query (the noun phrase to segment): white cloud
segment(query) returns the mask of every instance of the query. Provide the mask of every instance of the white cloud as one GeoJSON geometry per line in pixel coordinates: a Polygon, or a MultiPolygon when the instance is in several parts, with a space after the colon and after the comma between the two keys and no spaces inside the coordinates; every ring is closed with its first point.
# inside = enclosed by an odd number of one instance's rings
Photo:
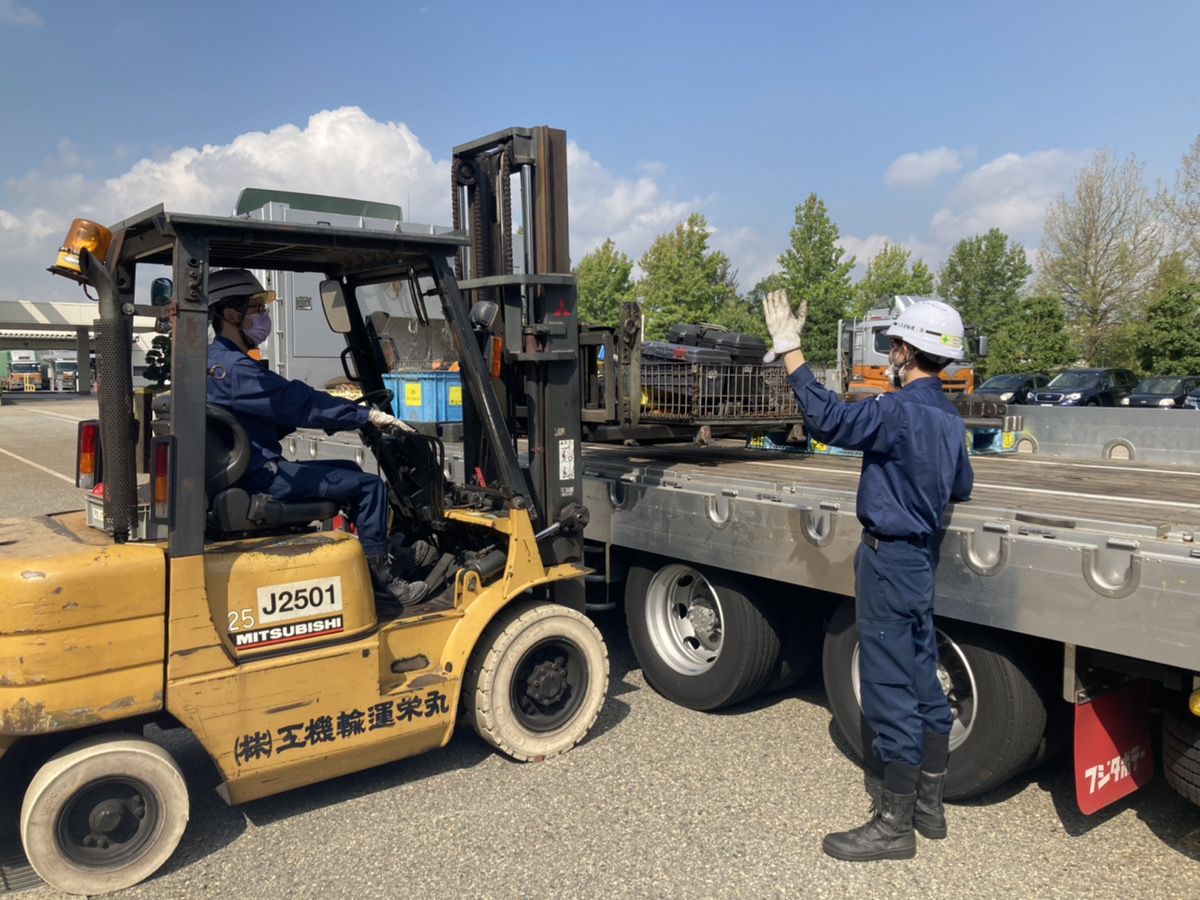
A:
{"type": "Polygon", "coordinates": [[[230,215],[242,187],[276,188],[401,204],[406,218],[447,225],[450,218],[448,161],[436,161],[405,124],[376,122],[355,106],[314,114],[303,128],[292,125],[240,135],[229,144],[177,149],[158,159],[141,159],[120,176],[102,179],[89,175],[95,163],[80,158],[75,147],[62,141],[58,156],[22,178],[7,182],[7,196],[17,199],[10,209],[0,210],[0,261],[6,263],[6,279],[0,286],[0,299],[77,299],[78,290],[44,272],[72,218],[83,216],[107,225],[161,202],[168,208],[204,214],[230,215]]]}
{"type": "Polygon", "coordinates": [[[922,186],[932,183],[941,173],[956,172],[962,168],[964,158],[972,155],[973,151],[969,148],[963,151],[955,150],[943,146],[934,150],[907,153],[892,162],[883,175],[886,184],[922,186]]]}
{"type": "MultiPolygon", "coordinates": [[[[659,184],[648,173],[635,179],[616,176],[602,166],[575,142],[568,143],[570,236],[572,263],[576,264],[586,255],[601,245],[606,238],[612,238],[618,249],[637,261],[657,236],[671,229],[691,213],[699,210],[709,199],[695,197],[689,202],[675,201],[665,197],[659,184]]],[[[657,165],[643,164],[642,169],[659,174],[662,170],[657,165]]]]}
{"type": "MultiPolygon", "coordinates": [[[[227,144],[180,148],[137,161],[124,173],[110,178],[95,178],[96,161],[81,157],[78,148],[66,141],[59,142],[58,155],[23,177],[6,182],[9,209],[0,209],[0,262],[5,264],[6,278],[0,285],[0,299],[79,299],[78,288],[45,273],[72,218],[85,217],[108,225],[159,203],[176,210],[221,216],[232,213],[241,188],[272,188],[398,203],[409,221],[450,224],[449,160],[436,160],[404,123],[377,122],[356,106],[315,113],[303,127],[290,124],[240,135],[227,144]]],[[[568,148],[572,260],[576,263],[610,236],[635,262],[655,238],[713,200],[709,197],[680,202],[667,198],[655,177],[665,170],[660,163],[643,163],[639,177],[621,177],[610,172],[572,141],[568,148]]],[[[739,238],[737,254],[755,242],[739,238]]],[[[740,256],[729,251],[736,265],[745,265],[740,256]]]]}
{"type": "Polygon", "coordinates": [[[871,234],[864,237],[842,234],[837,243],[844,250],[845,258],[855,256],[855,266],[852,272],[852,279],[856,280],[865,275],[867,264],[883,250],[885,244],[902,247],[909,255],[909,265],[919,259],[934,272],[946,253],[946,249],[910,234],[907,238],[898,238],[881,234],[871,234]]]}
{"type": "Polygon", "coordinates": [[[778,262],[779,250],[768,241],[764,241],[759,233],[749,225],[725,230],[717,229],[712,232],[709,241],[709,249],[722,251],[728,256],[736,273],[739,290],[744,294],[770,274],[781,270],[778,262]]]}
{"type": "Polygon", "coordinates": [[[946,197],[944,205],[932,217],[930,228],[934,240],[949,247],[961,239],[986,232],[994,227],[1011,236],[1039,237],[1047,207],[1062,193],[1071,189],[1077,172],[1092,155],[1091,149],[1072,153],[1059,149],[1034,152],[1024,156],[1013,153],[1004,154],[966,174],[946,197]]]}
{"type": "MultiPolygon", "coordinates": [[[[0,299],[80,299],[77,287],[45,273],[72,218],[82,216],[104,223],[118,221],[158,203],[183,211],[223,215],[231,213],[242,187],[273,188],[398,203],[410,221],[450,224],[448,160],[436,160],[405,123],[378,122],[355,106],[315,113],[306,123],[239,135],[227,144],[168,149],[139,160],[114,177],[97,177],[100,164],[66,139],[38,169],[5,183],[0,218],[0,261],[6,276],[0,284],[0,299]]],[[[870,232],[861,237],[843,232],[840,244],[859,261],[856,277],[887,240],[899,244],[936,270],[957,241],[996,226],[1031,249],[1037,245],[1046,206],[1074,183],[1075,172],[1089,160],[1092,151],[1045,150],[1024,155],[1004,154],[970,171],[941,196],[925,232],[905,227],[906,237],[870,232]]],[[[640,163],[634,175],[614,174],[575,142],[569,142],[571,255],[575,264],[609,237],[636,262],[653,241],[692,213],[712,209],[716,195],[676,199],[662,187],[669,169],[659,162],[640,163]]],[[[787,236],[763,234],[740,222],[712,220],[710,246],[726,253],[737,270],[744,291],[778,268],[777,256],[787,236]]]]}
{"type": "Polygon", "coordinates": [[[43,19],[34,11],[17,3],[13,0],[0,0],[0,24],[29,25],[40,27],[44,24],[43,19]]]}

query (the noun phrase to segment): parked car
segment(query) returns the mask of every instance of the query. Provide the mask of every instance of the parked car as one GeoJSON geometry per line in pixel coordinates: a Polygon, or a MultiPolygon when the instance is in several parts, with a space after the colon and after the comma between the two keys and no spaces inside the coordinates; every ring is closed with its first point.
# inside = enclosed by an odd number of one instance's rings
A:
{"type": "Polygon", "coordinates": [[[1182,407],[1188,395],[1200,387],[1200,376],[1151,376],[1141,381],[1130,395],[1120,401],[1121,406],[1138,407],[1174,408],[1182,407]]]}
{"type": "Polygon", "coordinates": [[[1130,370],[1117,368],[1088,368],[1064,371],[1051,380],[1045,388],[1032,393],[1028,402],[1033,405],[1046,406],[1116,406],[1137,387],[1138,380],[1130,370]]]}
{"type": "Polygon", "coordinates": [[[1031,392],[1046,387],[1051,379],[1047,375],[1036,373],[1028,374],[1014,374],[996,375],[989,378],[975,390],[977,394],[991,394],[998,395],[1001,400],[1010,404],[1019,404],[1026,403],[1031,392]]]}

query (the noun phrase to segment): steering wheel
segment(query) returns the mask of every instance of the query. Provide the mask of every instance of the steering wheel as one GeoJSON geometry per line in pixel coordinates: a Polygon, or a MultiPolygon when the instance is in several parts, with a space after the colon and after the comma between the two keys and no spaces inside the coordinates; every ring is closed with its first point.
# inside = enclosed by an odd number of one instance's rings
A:
{"type": "Polygon", "coordinates": [[[388,388],[368,392],[353,402],[360,404],[382,408],[386,407],[386,411],[390,411],[394,397],[394,393],[388,388]]]}

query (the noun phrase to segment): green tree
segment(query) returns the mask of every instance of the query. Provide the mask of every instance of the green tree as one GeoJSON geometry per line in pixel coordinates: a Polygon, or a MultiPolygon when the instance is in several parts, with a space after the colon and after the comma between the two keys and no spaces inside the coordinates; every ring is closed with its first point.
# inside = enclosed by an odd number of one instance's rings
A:
{"type": "Polygon", "coordinates": [[[985,334],[995,334],[1002,330],[1019,305],[1019,294],[1026,280],[1033,270],[1020,243],[1009,244],[1007,235],[994,227],[984,235],[963,239],[956,244],[938,273],[937,295],[958,309],[965,323],[978,326],[985,334]]]}
{"type": "Polygon", "coordinates": [[[922,260],[918,259],[909,264],[911,253],[899,245],[886,241],[880,252],[868,262],[865,274],[855,287],[853,311],[856,317],[861,317],[881,299],[898,295],[932,296],[934,288],[934,276],[922,260]]]}
{"type": "Polygon", "coordinates": [[[1161,190],[1157,196],[1158,205],[1172,229],[1172,240],[1185,252],[1192,274],[1200,273],[1200,136],[1196,137],[1188,153],[1183,156],[1173,191],[1161,190]]]}
{"type": "Polygon", "coordinates": [[[1145,373],[1166,375],[1200,373],[1200,282],[1189,280],[1188,268],[1183,252],[1176,252],[1165,257],[1159,266],[1143,320],[1136,329],[1136,363],[1145,373]]]}
{"type": "Polygon", "coordinates": [[[634,287],[631,277],[633,262],[628,256],[617,250],[612,239],[608,237],[602,245],[584,257],[573,271],[577,279],[579,321],[587,324],[613,326],[619,324],[620,304],[634,298],[634,287]]]}
{"type": "Polygon", "coordinates": [[[756,304],[759,308],[761,318],[762,316],[762,302],[771,291],[787,288],[786,276],[780,273],[772,273],[760,281],[746,294],[745,301],[749,304],[756,304]]]}
{"type": "Polygon", "coordinates": [[[1154,298],[1147,304],[1145,320],[1140,329],[1140,337],[1137,357],[1140,368],[1148,374],[1163,375],[1189,374],[1200,371],[1200,283],[1192,282],[1187,284],[1171,288],[1161,295],[1154,298]]]}
{"type": "Polygon", "coordinates": [[[989,374],[1036,372],[1051,374],[1070,365],[1074,356],[1065,326],[1063,309],[1057,298],[1036,295],[1019,299],[1016,310],[1009,317],[1003,330],[989,336],[989,355],[983,361],[989,374]]]}
{"type": "Polygon", "coordinates": [[[152,339],[151,346],[146,353],[146,366],[143,374],[146,379],[154,381],[157,386],[163,386],[169,383],[171,374],[171,359],[172,343],[170,335],[157,335],[152,339]]]}
{"type": "Polygon", "coordinates": [[[1037,293],[1061,297],[1067,322],[1082,359],[1090,365],[1110,364],[1129,348],[1127,324],[1137,321],[1156,273],[1156,267],[1164,245],[1164,231],[1145,188],[1143,168],[1132,155],[1120,164],[1110,162],[1108,152],[1101,150],[1078,174],[1072,196],[1062,195],[1047,210],[1043,228],[1043,241],[1038,253],[1037,293]]]}
{"type": "Polygon", "coordinates": [[[641,301],[646,321],[644,333],[647,339],[662,340],[671,324],[698,322],[715,322],[725,304],[737,295],[736,276],[725,253],[708,250],[708,226],[703,214],[693,213],[686,221],[678,224],[671,232],[658,236],[638,262],[644,276],[637,282],[637,293],[641,301]]]}
{"type": "Polygon", "coordinates": [[[789,247],[778,258],[783,271],[779,286],[786,287],[793,309],[803,300],[807,300],[808,307],[804,338],[805,356],[816,366],[829,366],[835,364],[838,322],[848,314],[853,296],[850,274],[857,262],[853,256],[846,258],[843,250],[838,244],[839,230],[829,217],[825,206],[815,193],[809,195],[804,204],[795,207],[795,223],[791,230],[789,247]]]}

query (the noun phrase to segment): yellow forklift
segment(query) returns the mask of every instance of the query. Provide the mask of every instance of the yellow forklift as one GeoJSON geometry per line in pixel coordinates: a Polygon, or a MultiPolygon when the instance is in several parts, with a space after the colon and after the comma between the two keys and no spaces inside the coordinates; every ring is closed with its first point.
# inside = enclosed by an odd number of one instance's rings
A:
{"type": "Polygon", "coordinates": [[[93,895],[132,886],[155,872],[174,851],[188,821],[189,793],[169,753],[142,734],[146,724],[189,729],[220,770],[222,797],[235,804],[444,746],[461,712],[485,740],[517,760],[547,759],[576,745],[594,724],[607,693],[608,657],[601,635],[585,616],[581,494],[578,329],[565,235],[566,145],[563,131],[514,128],[455,150],[455,210],[479,209],[485,197],[509,197],[514,180],[529,196],[521,223],[475,217],[454,231],[356,229],[184,214],[155,207],[105,228],[78,219],[52,270],[81,282],[98,303],[99,419],[80,424],[77,475],[83,510],[0,523],[0,784],[22,797],[18,828],[27,855],[38,875],[63,891],[93,895]],[[320,274],[320,301],[332,333],[344,337],[343,368],[366,402],[393,409],[384,377],[396,352],[386,326],[394,314],[429,325],[437,308],[458,352],[463,390],[464,478],[449,478],[441,439],[430,433],[385,434],[367,425],[361,436],[388,487],[393,530],[437,547],[440,571],[428,596],[412,607],[377,601],[362,548],[353,533],[321,527],[338,511],[322,504],[288,504],[238,487],[249,448],[236,418],[206,403],[207,287],[212,270],[228,267],[320,274]],[[133,314],[156,315],[171,322],[171,392],[157,419],[135,408],[130,357],[133,314]],[[165,265],[173,271],[169,305],[138,304],[139,287],[165,265]]]}

